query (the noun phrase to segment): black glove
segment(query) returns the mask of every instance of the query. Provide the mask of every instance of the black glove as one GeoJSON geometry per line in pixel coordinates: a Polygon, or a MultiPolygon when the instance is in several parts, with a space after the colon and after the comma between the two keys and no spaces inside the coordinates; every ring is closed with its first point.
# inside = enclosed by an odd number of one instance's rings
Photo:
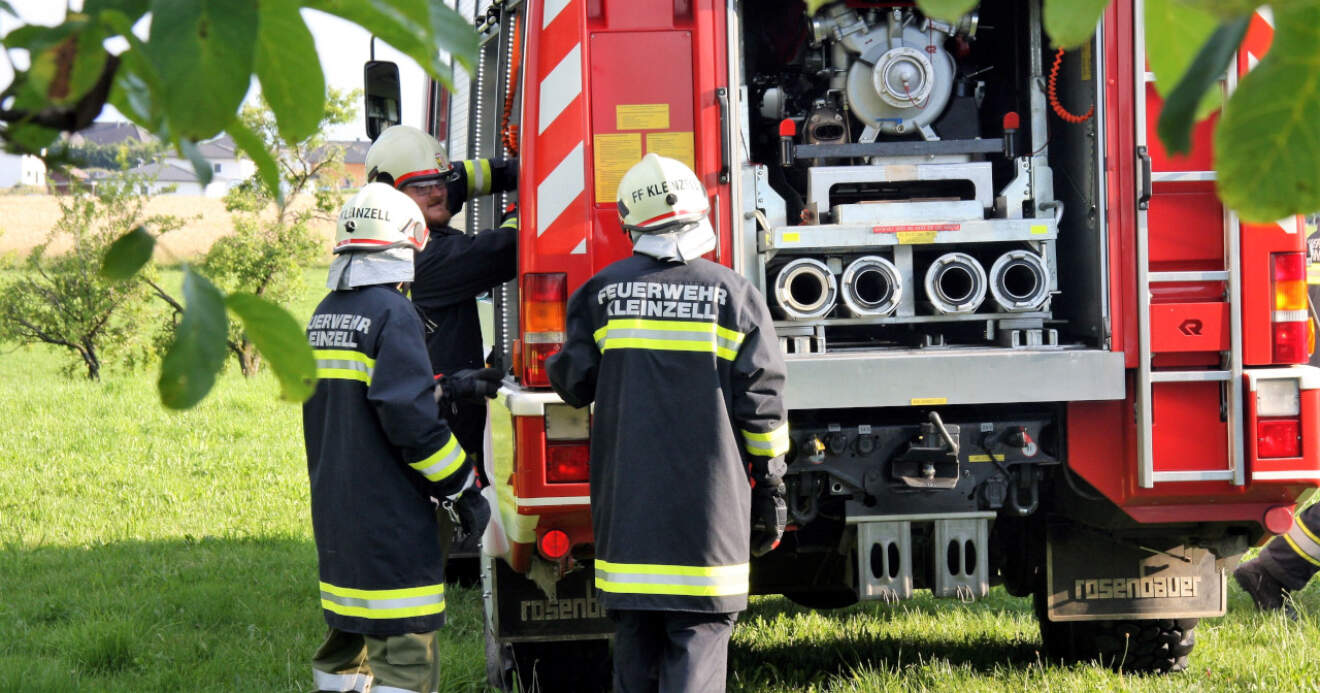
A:
{"type": "Polygon", "coordinates": [[[454,500],[445,499],[441,501],[441,505],[448,513],[460,530],[455,540],[462,541],[467,537],[483,533],[490,519],[491,512],[488,504],[478,488],[474,486],[465,490],[454,500]]]}
{"type": "Polygon", "coordinates": [[[753,489],[751,512],[751,554],[758,557],[764,555],[777,547],[784,533],[787,522],[787,510],[783,495],[783,485],[776,487],[765,488],[759,487],[753,489]]]}
{"type": "Polygon", "coordinates": [[[502,372],[493,368],[484,368],[480,369],[464,369],[452,374],[438,378],[435,393],[437,403],[443,404],[464,401],[478,401],[482,398],[494,398],[501,384],[502,372]]]}

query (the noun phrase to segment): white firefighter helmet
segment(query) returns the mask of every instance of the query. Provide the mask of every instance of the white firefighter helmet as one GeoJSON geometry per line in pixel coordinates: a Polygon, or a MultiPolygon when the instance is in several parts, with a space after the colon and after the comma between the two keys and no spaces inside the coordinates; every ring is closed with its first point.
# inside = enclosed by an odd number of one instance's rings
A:
{"type": "Polygon", "coordinates": [[[625,173],[618,186],[616,198],[620,219],[625,232],[659,234],[681,231],[700,226],[711,227],[708,219],[709,201],[704,187],[693,171],[680,161],[650,153],[625,173]]]}
{"type": "Polygon", "coordinates": [[[345,204],[338,217],[334,250],[335,254],[349,251],[372,252],[401,246],[412,247],[419,251],[425,246],[429,236],[429,231],[419,207],[409,196],[384,183],[368,183],[345,204]]]}
{"type": "Polygon", "coordinates": [[[383,131],[369,149],[365,161],[368,181],[386,183],[398,188],[409,182],[432,180],[447,176],[450,165],[444,147],[431,135],[417,128],[404,125],[395,125],[383,131]]]}

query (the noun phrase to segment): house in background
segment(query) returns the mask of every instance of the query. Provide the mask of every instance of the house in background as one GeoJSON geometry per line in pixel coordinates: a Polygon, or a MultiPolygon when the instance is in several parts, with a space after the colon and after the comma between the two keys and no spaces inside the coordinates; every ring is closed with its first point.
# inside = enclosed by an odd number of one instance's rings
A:
{"type": "Polygon", "coordinates": [[[129,122],[103,122],[99,121],[93,123],[86,129],[67,135],[67,140],[71,145],[80,146],[89,144],[102,145],[119,145],[128,142],[145,143],[155,141],[155,137],[146,129],[129,122]]]}
{"type": "Polygon", "coordinates": [[[331,140],[309,154],[309,159],[315,164],[330,153],[340,154],[340,163],[336,168],[336,177],[332,179],[328,176],[323,176],[321,186],[342,189],[354,189],[362,187],[366,182],[366,172],[365,167],[366,155],[372,143],[366,140],[331,140]]]}
{"type": "Polygon", "coordinates": [[[46,165],[40,158],[30,155],[18,155],[0,151],[0,188],[10,188],[20,186],[45,187],[46,183],[46,165]]]}
{"type": "Polygon", "coordinates": [[[143,178],[141,192],[153,195],[175,195],[217,197],[222,197],[232,185],[215,177],[205,188],[201,185],[190,162],[184,162],[171,158],[158,163],[148,164],[130,169],[124,172],[101,172],[94,178],[99,179],[126,174],[143,178]]]}
{"type": "Polygon", "coordinates": [[[177,179],[181,176],[177,171],[181,170],[190,178],[186,180],[173,180],[179,186],[174,194],[187,195],[204,195],[208,197],[222,197],[231,189],[250,177],[256,172],[255,164],[249,159],[241,156],[236,144],[230,135],[226,134],[221,137],[197,144],[198,150],[210,162],[213,177],[210,183],[203,188],[197,178],[191,161],[174,155],[167,156],[159,165],[150,165],[133,169],[132,173],[147,173],[155,169],[162,177],[160,182],[164,183],[166,178],[177,179]]]}

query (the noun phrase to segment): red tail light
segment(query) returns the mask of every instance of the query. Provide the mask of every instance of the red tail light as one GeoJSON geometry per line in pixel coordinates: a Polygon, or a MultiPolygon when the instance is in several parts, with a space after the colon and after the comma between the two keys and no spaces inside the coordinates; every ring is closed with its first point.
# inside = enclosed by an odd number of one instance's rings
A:
{"type": "Polygon", "coordinates": [[[1272,255],[1273,269],[1272,275],[1274,303],[1272,317],[1273,359],[1274,363],[1305,363],[1309,358],[1307,269],[1304,252],[1278,253],[1272,255]]]}
{"type": "Polygon", "coordinates": [[[549,559],[554,560],[566,555],[571,547],[570,543],[570,539],[567,533],[559,529],[554,529],[544,532],[538,541],[538,546],[542,555],[549,559]]]}
{"type": "Polygon", "coordinates": [[[1301,456],[1300,422],[1296,419],[1260,419],[1257,424],[1257,458],[1295,458],[1301,456]]]}
{"type": "Polygon", "coordinates": [[[561,348],[564,342],[567,293],[567,279],[565,273],[525,274],[522,284],[521,318],[523,327],[521,352],[523,360],[523,383],[532,387],[548,387],[550,383],[545,368],[545,360],[561,348]]]}
{"type": "Polygon", "coordinates": [[[546,450],[546,481],[550,483],[586,483],[589,478],[589,444],[584,441],[576,441],[572,443],[548,443],[546,450]]]}

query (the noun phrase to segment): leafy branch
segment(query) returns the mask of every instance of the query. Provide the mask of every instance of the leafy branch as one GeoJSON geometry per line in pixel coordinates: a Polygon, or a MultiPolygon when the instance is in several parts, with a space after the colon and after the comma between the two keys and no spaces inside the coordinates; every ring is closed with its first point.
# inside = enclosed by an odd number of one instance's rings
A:
{"type": "MultiPolygon", "coordinates": [[[[21,26],[2,38],[5,51],[26,50],[31,62],[0,95],[0,135],[9,151],[42,155],[53,165],[68,153],[52,146],[60,132],[85,129],[108,103],[190,160],[202,185],[210,183],[212,170],[196,143],[226,132],[255,164],[261,181],[278,205],[281,225],[286,222],[284,196],[304,189],[288,186],[287,179],[309,181],[330,165],[319,161],[294,171],[275,148],[275,139],[242,119],[238,113],[254,77],[271,112],[270,128],[283,142],[303,142],[317,134],[327,109],[327,89],[312,36],[301,14],[308,8],[355,23],[415,60],[434,78],[451,85],[452,75],[446,54],[471,72],[477,45],[476,31],[457,12],[431,0],[85,0],[81,12],[69,12],[59,26],[21,26]],[[111,38],[127,43],[127,49],[113,55],[104,47],[111,38]],[[147,16],[151,27],[145,40],[132,31],[147,16]]],[[[206,395],[223,360],[230,311],[285,385],[285,396],[298,401],[310,395],[315,366],[300,326],[281,307],[259,295],[237,292],[227,297],[195,268],[186,270],[183,309],[174,341],[163,362],[159,388],[166,407],[191,408],[206,395]]],[[[150,257],[155,240],[148,232],[126,234],[107,252],[103,275],[125,281],[137,274],[150,257]]],[[[0,12],[15,14],[7,1],[0,0],[0,12]]]]}

